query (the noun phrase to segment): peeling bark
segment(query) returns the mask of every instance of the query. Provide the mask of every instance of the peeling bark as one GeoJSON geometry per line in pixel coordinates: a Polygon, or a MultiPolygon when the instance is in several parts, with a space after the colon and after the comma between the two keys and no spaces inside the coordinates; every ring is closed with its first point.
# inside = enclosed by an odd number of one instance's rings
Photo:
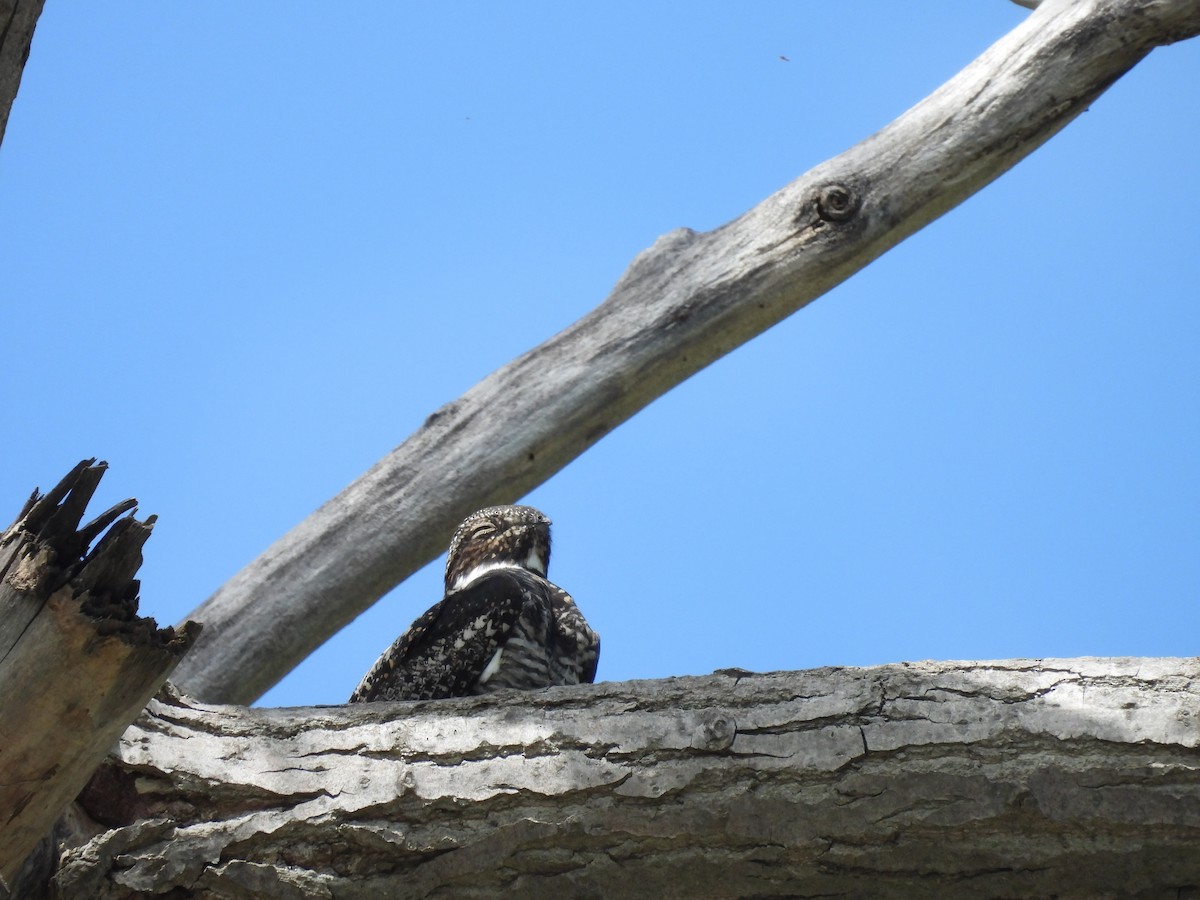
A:
{"type": "Polygon", "coordinates": [[[16,522],[0,536],[0,889],[15,877],[20,866],[165,679],[193,640],[198,627],[192,622],[178,632],[136,615],[141,548],[151,532],[153,517],[141,522],[129,515],[137,501],[122,502],[81,528],[80,520],[107,466],[91,460],[80,463],[59,485],[43,497],[35,491],[16,522]]]}
{"type": "Polygon", "coordinates": [[[205,706],[168,691],[151,703],[81,799],[85,811],[108,820],[107,829],[69,852],[56,884],[66,897],[134,898],[175,890],[171,897],[492,897],[683,897],[790,896],[897,897],[1173,897],[1200,884],[1200,659],[1088,659],[910,664],[760,675],[745,673],[573,687],[445,701],[284,710],[205,706]]]}
{"type": "Polygon", "coordinates": [[[440,410],[403,444],[272,546],[191,614],[206,630],[174,676],[183,690],[206,701],[248,703],[257,698],[329,637],[398,583],[436,556],[456,524],[475,508],[515,501],[660,395],[715,360],[812,301],[1006,171],[1056,133],[1153,48],[1200,33],[1200,0],[1049,0],[940,89],[869,139],[809,172],[737,219],[707,234],[677,229],[637,256],[605,302],[581,320],[501,369],[440,410]]]}

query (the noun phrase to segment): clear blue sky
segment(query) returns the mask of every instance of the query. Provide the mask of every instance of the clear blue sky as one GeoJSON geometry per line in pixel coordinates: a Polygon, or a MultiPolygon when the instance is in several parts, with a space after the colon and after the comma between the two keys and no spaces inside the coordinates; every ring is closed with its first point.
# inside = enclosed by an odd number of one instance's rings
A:
{"type": "MultiPolygon", "coordinates": [[[[599,304],[635,253],[675,226],[710,230],[884,125],[947,79],[1028,14],[1010,2],[456,4],[75,4],[49,0],[0,153],[0,262],[6,384],[0,475],[0,516],[9,521],[35,484],[47,489],[78,459],[96,455],[112,465],[96,507],[133,494],[159,519],[143,568],[143,612],[177,622],[260,551],[408,436],[431,411],[599,304]]],[[[704,673],[726,665],[765,670],[912,660],[1062,655],[1193,655],[1200,651],[1200,93],[1200,41],[1156,51],[1065,131],[1000,180],[811,306],[661,398],[527,498],[556,520],[552,578],[570,591],[603,637],[602,680],[704,673]]],[[[380,651],[440,594],[440,558],[345,629],[263,699],[277,705],[342,702],[380,651]]]]}

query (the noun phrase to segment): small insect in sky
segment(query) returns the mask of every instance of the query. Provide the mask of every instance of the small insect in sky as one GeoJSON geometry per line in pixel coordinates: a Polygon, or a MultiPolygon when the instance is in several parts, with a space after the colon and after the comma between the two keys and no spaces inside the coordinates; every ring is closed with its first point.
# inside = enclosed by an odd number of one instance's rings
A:
{"type": "Polygon", "coordinates": [[[778,58],[782,61],[786,62],[790,62],[790,60],[788,56],[780,54],[778,58]]]}

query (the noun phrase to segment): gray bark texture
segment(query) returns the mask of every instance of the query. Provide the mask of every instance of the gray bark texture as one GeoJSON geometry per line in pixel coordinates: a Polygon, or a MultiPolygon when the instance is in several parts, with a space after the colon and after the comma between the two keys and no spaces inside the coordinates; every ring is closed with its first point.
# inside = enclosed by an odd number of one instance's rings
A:
{"type": "Polygon", "coordinates": [[[81,808],[106,821],[93,837],[68,852],[56,883],[64,897],[362,898],[481,897],[705,898],[819,896],[854,898],[1183,897],[1200,890],[1200,665],[1197,659],[1086,659],[907,664],[757,675],[733,670],[708,676],[560,688],[457,700],[288,710],[201,705],[170,691],[162,693],[124,737],[81,799],[81,808]]]}
{"type": "Polygon", "coordinates": [[[28,58],[36,25],[44,4],[44,0],[0,0],[0,143],[3,139],[11,108],[19,87],[25,64],[28,58]]]}
{"type": "Polygon", "coordinates": [[[1047,0],[1023,22],[937,91],[867,140],[812,170],[730,223],[708,233],[672,231],[636,258],[605,301],[581,320],[497,371],[436,413],[398,448],[264,552],[191,614],[206,630],[174,676],[183,691],[207,701],[250,703],[331,635],[442,550],[442,540],[467,513],[486,505],[517,500],[662,393],[810,302],[1005,172],[1064,126],[1153,48],[1200,33],[1200,0],[1047,0]]]}
{"type": "Polygon", "coordinates": [[[107,466],[91,460],[80,463],[58,486],[43,496],[35,491],[16,522],[0,535],[0,896],[8,884],[17,898],[29,893],[16,887],[38,879],[52,860],[42,853],[19,875],[19,870],[119,737],[157,691],[194,638],[195,624],[180,630],[158,629],[153,619],[137,617],[137,570],[153,523],[123,515],[134,508],[135,500],[119,504],[81,528],[81,518],[107,466]]]}

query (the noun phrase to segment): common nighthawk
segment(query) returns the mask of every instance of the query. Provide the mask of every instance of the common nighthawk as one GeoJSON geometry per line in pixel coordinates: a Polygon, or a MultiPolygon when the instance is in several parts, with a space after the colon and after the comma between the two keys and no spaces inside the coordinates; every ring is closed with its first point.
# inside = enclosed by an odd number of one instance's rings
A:
{"type": "Polygon", "coordinates": [[[480,510],[463,521],[452,538],[447,557],[444,598],[414,622],[377,661],[352,694],[348,702],[445,698],[483,693],[504,688],[529,689],[594,681],[599,653],[599,636],[590,628],[569,594],[545,578],[550,556],[550,520],[538,510],[525,506],[496,506],[480,510]]]}

